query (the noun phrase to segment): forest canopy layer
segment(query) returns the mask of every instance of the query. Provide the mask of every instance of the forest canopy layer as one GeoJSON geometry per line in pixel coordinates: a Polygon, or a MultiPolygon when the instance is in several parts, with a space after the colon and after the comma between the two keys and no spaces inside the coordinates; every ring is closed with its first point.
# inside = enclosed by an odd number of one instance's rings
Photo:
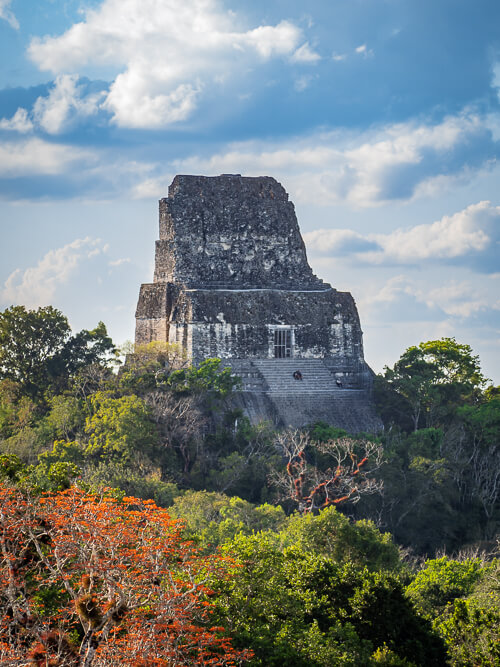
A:
{"type": "Polygon", "coordinates": [[[64,315],[52,307],[28,310],[18,305],[0,313],[0,421],[1,537],[0,658],[5,665],[221,664],[282,665],[491,665],[500,660],[496,638],[500,631],[497,547],[500,506],[500,390],[489,385],[471,348],[451,338],[417,344],[375,380],[375,401],[384,425],[383,434],[349,433],[320,422],[301,430],[276,432],[268,422],[252,426],[232,401],[240,382],[212,358],[192,368],[174,345],[153,344],[131,350],[125,367],[103,324],[73,334],[64,315]]]}

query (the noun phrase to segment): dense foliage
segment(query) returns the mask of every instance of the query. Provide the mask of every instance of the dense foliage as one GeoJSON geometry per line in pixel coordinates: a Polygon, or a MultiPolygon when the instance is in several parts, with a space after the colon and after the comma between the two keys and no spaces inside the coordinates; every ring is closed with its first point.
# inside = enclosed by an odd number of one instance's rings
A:
{"type": "Polygon", "coordinates": [[[381,434],[350,434],[321,422],[301,431],[275,432],[271,424],[252,425],[234,406],[232,396],[240,384],[215,358],[190,367],[177,347],[158,343],[129,351],[126,365],[116,372],[116,351],[101,322],[96,329],[73,334],[65,317],[56,309],[12,307],[0,314],[0,447],[2,579],[0,640],[2,664],[63,665],[165,664],[342,665],[499,665],[499,563],[495,560],[500,512],[500,389],[489,387],[470,348],[448,338],[411,347],[375,381],[375,399],[385,427],[381,434]]]}
{"type": "Polygon", "coordinates": [[[494,545],[500,518],[500,395],[496,387],[485,388],[486,381],[480,371],[479,361],[468,346],[447,338],[421,344],[406,351],[392,369],[388,368],[376,381],[376,398],[385,424],[384,451],[387,462],[381,471],[384,487],[384,500],[378,507],[359,507],[363,515],[376,516],[392,532],[397,541],[423,554],[431,554],[440,549],[455,550],[472,545],[487,549],[494,545]]]}

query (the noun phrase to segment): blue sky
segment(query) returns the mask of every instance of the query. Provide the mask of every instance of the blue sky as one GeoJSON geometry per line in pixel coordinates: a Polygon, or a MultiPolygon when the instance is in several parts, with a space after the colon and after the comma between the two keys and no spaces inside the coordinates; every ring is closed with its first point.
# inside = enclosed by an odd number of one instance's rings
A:
{"type": "Polygon", "coordinates": [[[376,371],[394,363],[409,345],[450,335],[479,353],[485,374],[499,384],[500,260],[500,3],[496,0],[313,0],[307,3],[296,0],[42,0],[0,0],[0,217],[3,235],[0,250],[0,309],[19,302],[31,307],[52,304],[67,314],[74,329],[90,328],[102,319],[117,343],[133,338],[135,307],[140,283],[152,280],[154,241],[157,236],[157,202],[176,173],[270,175],[281,181],[294,202],[314,272],[338,289],[350,291],[356,299],[364,331],[365,357],[376,371]]]}

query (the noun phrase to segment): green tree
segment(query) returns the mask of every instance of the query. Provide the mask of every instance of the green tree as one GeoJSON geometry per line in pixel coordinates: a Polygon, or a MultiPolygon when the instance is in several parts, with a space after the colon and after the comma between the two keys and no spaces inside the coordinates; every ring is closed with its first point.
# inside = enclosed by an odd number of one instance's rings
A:
{"type": "Polygon", "coordinates": [[[274,445],[274,430],[269,422],[262,422],[256,425],[251,425],[247,417],[243,416],[240,410],[236,409],[225,413],[223,420],[214,433],[207,434],[204,441],[204,459],[192,472],[199,472],[199,485],[203,488],[239,496],[253,503],[260,503],[267,500],[274,500],[275,496],[269,487],[269,477],[282,466],[281,458],[274,445]]]}
{"type": "Polygon", "coordinates": [[[479,502],[487,519],[491,524],[491,531],[494,536],[498,529],[498,523],[494,519],[500,508],[500,398],[494,395],[491,399],[477,405],[459,407],[456,428],[448,434],[446,441],[446,454],[453,463],[458,486],[464,503],[479,502]]]}
{"type": "Polygon", "coordinates": [[[146,461],[130,463],[110,461],[84,466],[82,473],[82,483],[96,492],[112,488],[116,491],[115,496],[119,498],[126,496],[135,496],[145,500],[152,499],[159,507],[167,507],[171,505],[174,499],[180,492],[176,484],[162,479],[159,470],[146,461]]]}
{"type": "Polygon", "coordinates": [[[321,510],[316,516],[310,513],[304,515],[296,513],[288,517],[279,535],[280,540],[283,545],[290,546],[295,545],[303,551],[320,554],[332,559],[337,563],[353,563],[361,567],[366,567],[372,571],[384,570],[393,571],[401,571],[402,567],[398,548],[389,533],[381,533],[372,522],[365,520],[353,522],[331,506],[321,510]]]}
{"type": "Polygon", "coordinates": [[[147,344],[135,344],[128,342],[121,347],[120,353],[126,356],[126,363],[120,373],[120,383],[123,388],[127,388],[137,394],[141,395],[148,391],[165,387],[168,377],[173,371],[182,369],[188,365],[185,351],[179,343],[171,343],[160,341],[153,341],[147,344]]]}
{"type": "Polygon", "coordinates": [[[470,594],[483,573],[483,562],[478,558],[472,558],[461,561],[454,560],[444,556],[443,557],[426,561],[424,568],[418,573],[407,589],[407,593],[414,603],[419,612],[428,619],[432,620],[441,614],[448,603],[453,602],[455,599],[465,597],[470,594]]]}
{"type": "Polygon", "coordinates": [[[4,481],[7,480],[13,482],[18,481],[20,475],[24,469],[24,466],[19,457],[13,454],[9,455],[4,454],[0,454],[0,480],[4,481]]]}
{"type": "Polygon", "coordinates": [[[94,362],[102,362],[114,348],[112,341],[107,335],[105,326],[102,322],[92,331],[83,330],[73,336],[67,318],[58,310],[51,306],[41,307],[36,310],[28,310],[23,306],[13,306],[0,313],[0,380],[9,379],[19,383],[23,394],[35,399],[40,399],[50,387],[60,388],[65,386],[68,380],[81,368],[94,362]]]}
{"type": "Polygon", "coordinates": [[[384,376],[390,387],[407,400],[411,410],[411,415],[414,431],[423,426],[436,426],[456,405],[474,401],[478,397],[480,388],[487,382],[480,369],[479,358],[473,354],[470,345],[458,344],[454,338],[444,338],[439,340],[425,342],[407,349],[392,369],[386,367],[384,376]]]}
{"type": "Polygon", "coordinates": [[[0,481],[8,481],[23,489],[29,488],[32,491],[38,492],[43,491],[58,491],[69,488],[72,482],[79,474],[79,468],[73,463],[65,461],[57,461],[41,458],[38,465],[25,466],[18,456],[14,455],[0,455],[0,481]]]}
{"type": "Polygon", "coordinates": [[[70,337],[70,328],[67,318],[59,311],[50,306],[33,310],[28,310],[23,306],[13,306],[0,313],[0,378],[13,380],[19,383],[26,394],[34,397],[41,393],[47,386],[51,378],[50,363],[56,356],[60,354],[70,337]]]}
{"type": "Polygon", "coordinates": [[[114,358],[116,348],[107,333],[106,327],[103,322],[99,322],[93,330],[82,330],[69,338],[58,354],[50,360],[49,369],[51,377],[58,381],[61,389],[65,387],[68,378],[74,378],[80,370],[93,364],[106,364],[110,358],[114,358]]]}
{"type": "Polygon", "coordinates": [[[374,573],[349,563],[339,564],[321,555],[304,552],[297,546],[280,549],[273,535],[262,534],[250,536],[239,536],[223,547],[223,551],[235,561],[229,577],[211,583],[216,591],[216,619],[229,629],[237,645],[251,648],[256,653],[251,665],[279,666],[328,667],[332,665],[371,665],[370,656],[385,646],[399,657],[418,665],[427,664],[441,667],[445,662],[445,651],[442,642],[432,631],[429,623],[417,615],[397,578],[385,573],[374,573]]]}
{"type": "Polygon", "coordinates": [[[134,395],[117,398],[112,398],[101,392],[97,392],[90,397],[92,413],[86,420],[85,431],[89,439],[84,452],[95,460],[112,460],[124,462],[131,461],[138,456],[150,456],[158,440],[158,433],[151,417],[150,410],[143,400],[134,395]]]}
{"type": "Polygon", "coordinates": [[[213,492],[188,490],[176,497],[170,510],[173,516],[183,520],[189,536],[197,541],[200,546],[207,550],[211,550],[241,534],[247,535],[262,531],[277,531],[285,521],[285,514],[281,507],[271,505],[266,503],[256,506],[238,497],[229,497],[221,493],[213,492]]]}
{"type": "Polygon", "coordinates": [[[459,597],[448,603],[441,613],[434,621],[434,627],[447,643],[451,664],[457,667],[485,667],[500,664],[500,644],[498,640],[500,633],[500,562],[496,560],[483,566],[477,581],[472,586],[468,584],[465,590],[472,591],[468,597],[459,597]]]}
{"type": "Polygon", "coordinates": [[[20,481],[23,487],[24,485],[37,492],[56,491],[61,491],[69,488],[80,475],[80,470],[76,464],[65,461],[60,461],[54,463],[48,464],[44,462],[40,463],[36,466],[29,466],[20,481]]]}
{"type": "Polygon", "coordinates": [[[33,426],[39,416],[36,404],[29,397],[22,394],[22,387],[19,383],[10,379],[5,379],[0,382],[0,437],[8,438],[14,435],[21,430],[33,426]]]}
{"type": "Polygon", "coordinates": [[[200,363],[198,367],[190,367],[186,369],[177,370],[172,372],[168,379],[168,385],[176,392],[182,393],[205,394],[209,393],[218,398],[223,398],[229,394],[240,385],[239,379],[233,376],[230,368],[221,368],[221,360],[217,358],[209,358],[200,363]]]}
{"type": "Polygon", "coordinates": [[[52,440],[61,439],[69,440],[82,430],[85,420],[85,415],[79,401],[74,396],[57,395],[51,398],[49,405],[50,409],[45,418],[45,424],[48,431],[48,435],[52,440]]]}
{"type": "Polygon", "coordinates": [[[500,612],[498,606],[483,606],[472,600],[455,600],[444,620],[437,625],[437,629],[448,645],[452,665],[458,667],[489,667],[500,664],[500,612]]]}
{"type": "Polygon", "coordinates": [[[384,492],[378,504],[367,505],[365,497],[356,509],[356,516],[370,516],[383,523],[393,535],[396,542],[420,554],[432,554],[441,549],[455,549],[460,547],[466,537],[468,518],[460,504],[450,464],[441,450],[443,443],[443,432],[439,429],[422,429],[407,435],[395,429],[384,436],[384,455],[386,461],[379,471],[384,485],[384,492]]]}

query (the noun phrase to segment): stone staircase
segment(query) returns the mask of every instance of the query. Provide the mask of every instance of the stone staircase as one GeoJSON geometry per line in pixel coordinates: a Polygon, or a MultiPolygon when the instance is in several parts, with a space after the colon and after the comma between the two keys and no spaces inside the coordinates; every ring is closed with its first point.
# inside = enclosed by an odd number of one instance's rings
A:
{"type": "Polygon", "coordinates": [[[269,392],[275,394],[312,394],[342,392],[342,388],[337,387],[335,377],[325,365],[322,359],[253,359],[251,364],[260,372],[268,387],[269,392]],[[294,379],[293,374],[296,370],[300,370],[303,380],[294,379]]]}
{"type": "Polygon", "coordinates": [[[232,373],[242,378],[242,390],[234,396],[235,407],[241,407],[254,425],[263,419],[271,419],[277,428],[288,427],[299,428],[318,421],[324,421],[345,429],[351,433],[358,433],[361,429],[375,432],[380,431],[382,424],[374,412],[369,394],[365,389],[358,387],[337,387],[335,376],[323,359],[255,359],[224,359],[224,365],[231,367],[232,373]],[[293,374],[298,369],[302,374],[303,380],[295,380],[293,374]]]}
{"type": "Polygon", "coordinates": [[[232,375],[238,376],[242,382],[242,391],[249,392],[269,392],[269,387],[263,376],[250,359],[233,359],[227,360],[229,359],[222,360],[222,366],[231,368],[232,375]]]}

